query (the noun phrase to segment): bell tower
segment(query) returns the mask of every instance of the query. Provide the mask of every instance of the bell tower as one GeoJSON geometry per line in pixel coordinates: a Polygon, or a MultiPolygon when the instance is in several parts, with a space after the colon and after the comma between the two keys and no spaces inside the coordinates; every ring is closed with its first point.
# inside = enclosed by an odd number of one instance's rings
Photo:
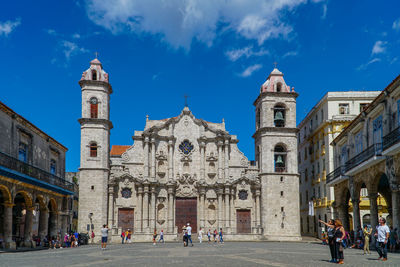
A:
{"type": "Polygon", "coordinates": [[[297,157],[297,134],[298,130],[296,127],[296,99],[298,94],[286,84],[282,73],[275,67],[261,87],[259,96],[254,103],[256,114],[256,131],[253,137],[255,140],[255,158],[259,171],[259,175],[261,179],[261,225],[264,237],[269,240],[301,240],[300,232],[299,195],[299,180],[297,157]]]}
{"type": "Polygon", "coordinates": [[[82,77],[78,84],[81,86],[82,102],[82,117],[78,120],[81,126],[81,141],[79,177],[79,208],[78,231],[83,232],[88,231],[90,234],[93,229],[95,236],[95,242],[101,238],[100,230],[103,224],[107,224],[108,190],[108,183],[110,168],[109,164],[110,156],[110,131],[113,127],[110,118],[110,108],[109,101],[112,88],[109,82],[108,74],[104,71],[101,62],[96,58],[90,62],[90,68],[83,72],[82,77]]]}

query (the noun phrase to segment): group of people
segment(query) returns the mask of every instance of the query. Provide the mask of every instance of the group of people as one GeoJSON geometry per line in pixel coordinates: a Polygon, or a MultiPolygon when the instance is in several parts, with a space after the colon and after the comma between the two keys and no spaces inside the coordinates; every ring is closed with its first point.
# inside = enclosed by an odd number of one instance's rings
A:
{"type": "MultiPolygon", "coordinates": [[[[183,242],[184,247],[188,246],[190,241],[191,246],[193,246],[192,238],[191,237],[192,233],[192,229],[189,222],[186,227],[185,225],[182,230],[183,242]]],[[[214,239],[213,240],[216,244],[218,240],[220,243],[224,243],[223,236],[223,232],[221,227],[220,230],[214,229],[213,233],[209,228],[207,233],[208,243],[212,242],[211,241],[211,236],[212,234],[214,239]]],[[[198,232],[198,237],[199,243],[202,243],[204,232],[201,226],[198,232]]]]}
{"type": "Polygon", "coordinates": [[[79,245],[79,234],[76,230],[73,234],[72,231],[70,234],[66,233],[65,232],[64,238],[64,242],[66,247],[78,247],[79,245]]]}
{"type": "Polygon", "coordinates": [[[132,233],[130,229],[129,229],[125,231],[122,231],[121,235],[122,243],[123,245],[125,241],[126,244],[127,243],[131,243],[132,241],[131,242],[132,233]]]}
{"type": "MultiPolygon", "coordinates": [[[[351,239],[349,235],[345,230],[342,223],[339,219],[334,220],[330,219],[328,223],[321,220],[318,221],[327,226],[327,242],[325,242],[329,245],[331,256],[331,262],[340,264],[344,264],[344,257],[343,250],[347,247],[349,243],[344,240],[350,241],[351,239]]],[[[387,261],[387,249],[389,241],[391,242],[395,242],[396,235],[393,235],[393,240],[389,240],[390,236],[390,228],[386,225],[386,221],[382,216],[379,220],[379,224],[376,229],[374,233],[376,249],[379,255],[378,260],[387,261]]],[[[369,248],[369,244],[372,233],[372,229],[370,229],[365,225],[364,228],[358,235],[362,234],[364,238],[360,242],[356,242],[357,244],[353,245],[353,247],[358,246],[362,246],[364,250],[364,254],[371,254],[369,248]]]]}

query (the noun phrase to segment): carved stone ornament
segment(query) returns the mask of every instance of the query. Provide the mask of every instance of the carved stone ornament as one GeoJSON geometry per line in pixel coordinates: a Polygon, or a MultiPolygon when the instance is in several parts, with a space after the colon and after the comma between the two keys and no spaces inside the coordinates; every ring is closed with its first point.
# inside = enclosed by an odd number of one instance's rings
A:
{"type": "Polygon", "coordinates": [[[242,200],[247,200],[248,196],[248,192],[245,190],[240,190],[238,194],[239,199],[242,200]]]}
{"type": "Polygon", "coordinates": [[[121,191],[121,193],[122,197],[127,199],[130,198],[131,198],[132,194],[132,190],[129,188],[123,188],[121,191]]]}
{"type": "Polygon", "coordinates": [[[215,220],[208,220],[208,221],[210,225],[215,225],[213,224],[217,221],[215,220]]]}
{"type": "Polygon", "coordinates": [[[129,162],[130,158],[129,154],[125,152],[122,154],[122,158],[123,162],[129,162]]]}

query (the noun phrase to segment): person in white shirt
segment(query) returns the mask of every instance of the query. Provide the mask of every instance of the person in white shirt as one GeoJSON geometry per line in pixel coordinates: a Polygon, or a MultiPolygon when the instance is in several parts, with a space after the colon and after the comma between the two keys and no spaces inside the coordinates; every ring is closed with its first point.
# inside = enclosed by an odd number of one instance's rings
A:
{"type": "Polygon", "coordinates": [[[198,233],[198,235],[199,243],[203,243],[202,242],[203,231],[201,227],[200,228],[200,229],[198,233]]]}
{"type": "Polygon", "coordinates": [[[191,237],[192,226],[191,228],[190,223],[187,223],[187,227],[186,228],[188,235],[188,243],[190,240],[191,246],[193,246],[193,243],[191,237]]]}
{"type": "Polygon", "coordinates": [[[379,256],[378,260],[382,259],[382,261],[387,261],[387,246],[390,230],[388,226],[386,224],[386,220],[380,216],[379,221],[379,226],[377,227],[377,231],[375,234],[378,243],[376,247],[378,253],[380,257],[379,256]]]}
{"type": "Polygon", "coordinates": [[[108,234],[108,227],[105,223],[103,226],[103,228],[101,228],[101,233],[102,237],[101,242],[101,246],[102,250],[105,250],[106,249],[108,234]]]}

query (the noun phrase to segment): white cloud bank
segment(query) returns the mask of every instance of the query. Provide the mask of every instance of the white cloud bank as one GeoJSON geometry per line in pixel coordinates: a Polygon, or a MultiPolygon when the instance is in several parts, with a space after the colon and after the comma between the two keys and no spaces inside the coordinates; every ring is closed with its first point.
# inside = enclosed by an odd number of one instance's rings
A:
{"type": "Polygon", "coordinates": [[[387,42],[381,41],[376,41],[372,49],[372,53],[371,54],[373,55],[383,53],[386,51],[386,46],[387,42]]]}
{"type": "Polygon", "coordinates": [[[86,7],[89,18],[95,23],[109,30],[115,34],[123,32],[148,33],[159,36],[163,40],[175,48],[183,47],[188,50],[194,38],[210,47],[217,35],[229,31],[234,32],[240,36],[250,40],[256,40],[259,45],[272,38],[286,38],[294,29],[284,21],[283,12],[292,10],[298,6],[308,2],[305,0],[178,0],[87,0],[86,7]]]}
{"type": "Polygon", "coordinates": [[[14,21],[10,21],[0,22],[0,36],[5,35],[3,36],[8,36],[15,28],[21,24],[21,20],[19,18],[14,21]]]}
{"type": "Polygon", "coordinates": [[[254,56],[263,56],[269,54],[269,51],[262,49],[261,49],[258,51],[254,51],[253,47],[252,46],[243,47],[243,48],[228,50],[225,54],[229,59],[230,60],[234,62],[243,57],[248,58],[254,56]]]}
{"type": "Polygon", "coordinates": [[[247,77],[251,76],[254,72],[262,68],[262,65],[260,64],[255,64],[253,65],[252,65],[248,67],[240,74],[238,75],[242,77],[247,77]]]}

